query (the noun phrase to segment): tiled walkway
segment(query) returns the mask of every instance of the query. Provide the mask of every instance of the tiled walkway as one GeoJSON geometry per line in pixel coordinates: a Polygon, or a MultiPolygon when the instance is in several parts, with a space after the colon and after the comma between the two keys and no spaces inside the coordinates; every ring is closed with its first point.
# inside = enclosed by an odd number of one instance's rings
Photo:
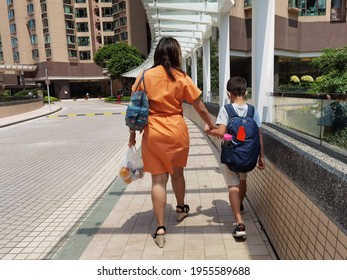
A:
{"type": "Polygon", "coordinates": [[[150,192],[150,175],[146,174],[144,178],[127,186],[124,192],[110,214],[95,235],[82,255],[79,259],[119,259],[128,260],[132,259],[147,260],[151,259],[176,260],[189,259],[194,260],[201,259],[205,260],[226,259],[276,259],[271,247],[258,222],[255,215],[247,201],[245,203],[246,212],[243,216],[246,224],[247,239],[242,241],[234,239],[231,234],[234,220],[229,206],[227,190],[219,161],[219,152],[211,143],[200,129],[193,123],[187,119],[191,141],[191,146],[188,165],[185,172],[187,191],[186,199],[191,209],[190,216],[180,223],[176,222],[174,210],[176,203],[170,182],[168,186],[167,215],[167,234],[165,247],[161,250],[153,241],[151,235],[155,230],[156,224],[153,213],[150,192]]]}
{"type": "MultiPolygon", "coordinates": [[[[247,200],[245,202],[245,212],[243,216],[246,225],[247,239],[240,241],[233,238],[231,234],[234,220],[231,213],[225,181],[220,169],[219,156],[218,150],[197,126],[187,119],[191,142],[191,147],[187,166],[185,172],[187,191],[186,199],[191,209],[190,216],[180,223],[176,222],[174,209],[176,204],[170,183],[168,187],[167,214],[167,235],[166,244],[163,249],[158,248],[153,241],[151,235],[155,230],[156,224],[153,214],[150,193],[151,178],[149,174],[127,186],[117,177],[105,193],[105,197],[96,205],[91,213],[83,213],[87,220],[78,226],[67,239],[65,245],[53,258],[58,259],[109,260],[144,260],[159,259],[168,260],[173,259],[177,260],[188,259],[193,260],[202,259],[207,260],[246,259],[277,259],[247,200]]],[[[20,122],[57,111],[61,107],[54,106],[47,112],[47,106],[34,112],[0,120],[0,127],[20,122]]]]}

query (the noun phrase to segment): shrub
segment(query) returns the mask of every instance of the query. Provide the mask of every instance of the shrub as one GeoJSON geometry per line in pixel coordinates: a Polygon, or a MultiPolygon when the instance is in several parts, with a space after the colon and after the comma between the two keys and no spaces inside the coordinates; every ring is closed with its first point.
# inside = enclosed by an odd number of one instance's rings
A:
{"type": "Polygon", "coordinates": [[[299,80],[298,76],[294,75],[290,77],[290,82],[297,84],[300,83],[300,78],[299,80]]]}
{"type": "Polygon", "coordinates": [[[329,143],[339,147],[343,149],[347,150],[347,129],[343,129],[345,130],[341,130],[325,137],[325,140],[329,143]]]}
{"type": "MultiPolygon", "coordinates": [[[[50,96],[50,103],[55,103],[53,102],[59,101],[59,99],[55,97],[50,96]]],[[[48,96],[44,96],[43,102],[44,101],[46,103],[48,103],[48,96]]]]}

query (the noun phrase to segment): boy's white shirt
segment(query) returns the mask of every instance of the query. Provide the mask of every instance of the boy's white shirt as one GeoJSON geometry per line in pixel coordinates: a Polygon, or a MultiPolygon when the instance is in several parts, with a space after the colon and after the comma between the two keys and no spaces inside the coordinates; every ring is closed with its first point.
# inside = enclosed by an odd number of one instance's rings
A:
{"type": "MultiPolygon", "coordinates": [[[[229,117],[227,112],[224,106],[222,106],[219,111],[216,122],[217,125],[220,124],[227,126],[227,125],[229,121],[229,117]]],[[[241,117],[246,116],[248,109],[248,105],[246,104],[238,104],[232,103],[231,105],[233,106],[237,114],[241,117]]],[[[255,109],[255,113],[253,118],[259,127],[261,127],[261,123],[259,115],[256,108],[255,109]]]]}

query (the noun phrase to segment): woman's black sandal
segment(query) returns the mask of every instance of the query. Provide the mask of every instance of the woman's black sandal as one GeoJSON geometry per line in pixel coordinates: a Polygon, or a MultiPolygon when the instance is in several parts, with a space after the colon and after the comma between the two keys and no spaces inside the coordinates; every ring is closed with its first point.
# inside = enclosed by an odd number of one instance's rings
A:
{"type": "Polygon", "coordinates": [[[186,205],[182,206],[177,205],[176,208],[176,220],[179,222],[183,220],[188,214],[190,210],[189,205],[185,204],[186,205]],[[180,210],[182,211],[178,211],[178,209],[180,210]]]}
{"type": "Polygon", "coordinates": [[[153,238],[154,242],[159,246],[157,247],[163,248],[165,244],[165,238],[166,230],[165,226],[159,226],[158,228],[157,226],[156,232],[154,235],[153,233],[153,238]],[[159,234],[157,233],[159,229],[163,229],[164,230],[164,234],[159,234]]]}

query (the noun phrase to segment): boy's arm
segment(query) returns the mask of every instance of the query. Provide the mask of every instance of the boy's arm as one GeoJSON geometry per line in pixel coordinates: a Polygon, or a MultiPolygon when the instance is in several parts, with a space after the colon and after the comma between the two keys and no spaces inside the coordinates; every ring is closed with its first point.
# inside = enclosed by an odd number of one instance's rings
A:
{"type": "Polygon", "coordinates": [[[257,167],[262,170],[265,168],[265,159],[264,150],[263,141],[262,132],[261,128],[259,128],[260,148],[260,152],[258,160],[258,165],[257,167]]]}
{"type": "Polygon", "coordinates": [[[224,138],[223,137],[226,132],[226,128],[227,128],[226,126],[222,124],[218,124],[217,127],[217,128],[212,129],[208,129],[211,128],[206,125],[205,128],[205,132],[209,135],[220,138],[224,138]]]}

